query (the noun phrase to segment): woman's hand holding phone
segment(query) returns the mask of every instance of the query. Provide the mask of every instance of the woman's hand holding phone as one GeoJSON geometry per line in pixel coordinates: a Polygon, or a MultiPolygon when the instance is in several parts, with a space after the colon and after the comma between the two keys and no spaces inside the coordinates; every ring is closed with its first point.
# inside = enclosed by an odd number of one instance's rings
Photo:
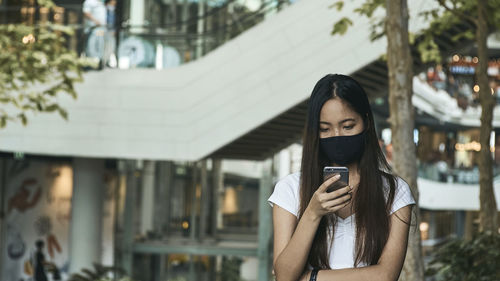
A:
{"type": "Polygon", "coordinates": [[[352,188],[350,186],[346,186],[331,192],[327,192],[328,187],[332,185],[340,179],[340,175],[336,175],[329,178],[322,184],[319,187],[314,193],[309,203],[307,208],[312,215],[314,219],[319,219],[323,216],[329,213],[333,213],[343,208],[348,205],[352,197],[351,192],[352,188]]]}

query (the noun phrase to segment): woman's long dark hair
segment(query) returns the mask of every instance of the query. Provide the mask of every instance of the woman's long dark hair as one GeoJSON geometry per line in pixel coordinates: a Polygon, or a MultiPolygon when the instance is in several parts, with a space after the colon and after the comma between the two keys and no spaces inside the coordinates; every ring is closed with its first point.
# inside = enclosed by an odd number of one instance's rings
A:
{"type": "MultiPolygon", "coordinates": [[[[363,262],[371,266],[378,262],[389,235],[389,214],[394,198],[396,179],[391,173],[391,169],[380,148],[376,134],[373,116],[366,93],[358,82],[348,76],[336,74],[329,74],[318,81],[313,90],[308,103],[308,110],[303,139],[303,147],[300,183],[300,217],[304,213],[314,192],[323,183],[322,169],[330,164],[328,158],[319,150],[319,134],[320,112],[326,101],[333,98],[339,98],[346,102],[363,118],[365,129],[365,143],[364,151],[358,166],[360,180],[353,203],[356,223],[355,266],[363,262]],[[383,177],[388,184],[384,188],[383,177]]],[[[332,226],[331,239],[334,237],[335,217],[327,215],[322,218],[317,230],[309,255],[308,262],[312,267],[330,269],[329,263],[328,230],[332,226]]]]}

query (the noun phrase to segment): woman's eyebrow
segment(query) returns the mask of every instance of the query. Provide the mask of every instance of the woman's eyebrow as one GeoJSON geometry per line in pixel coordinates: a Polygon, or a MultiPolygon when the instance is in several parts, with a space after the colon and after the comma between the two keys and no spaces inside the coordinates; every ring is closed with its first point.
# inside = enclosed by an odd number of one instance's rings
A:
{"type": "MultiPolygon", "coordinates": [[[[354,121],[352,122],[357,121],[353,118],[348,118],[344,119],[338,122],[338,124],[340,124],[350,121],[354,121]]],[[[331,125],[331,123],[326,121],[321,121],[319,122],[320,124],[331,125]]]]}
{"type": "Polygon", "coordinates": [[[347,118],[342,120],[338,123],[340,124],[350,121],[355,121],[355,119],[353,118],[347,118]]]}

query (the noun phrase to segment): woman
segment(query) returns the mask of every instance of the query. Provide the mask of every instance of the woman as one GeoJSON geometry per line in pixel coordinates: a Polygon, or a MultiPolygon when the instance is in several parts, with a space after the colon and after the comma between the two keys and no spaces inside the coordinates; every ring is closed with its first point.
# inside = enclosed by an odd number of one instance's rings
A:
{"type": "Polygon", "coordinates": [[[268,201],[273,207],[274,241],[274,270],[277,280],[371,280],[397,280],[401,271],[406,252],[412,205],[415,203],[408,185],[401,179],[393,176],[379,146],[372,113],[366,93],[355,80],[347,76],[330,74],[318,81],[310,97],[303,141],[301,172],[290,175],[279,181],[268,201]],[[332,177],[323,182],[322,169],[326,166],[346,166],[349,170],[349,185],[328,193],[327,188],[336,182],[340,177],[332,177]]]}

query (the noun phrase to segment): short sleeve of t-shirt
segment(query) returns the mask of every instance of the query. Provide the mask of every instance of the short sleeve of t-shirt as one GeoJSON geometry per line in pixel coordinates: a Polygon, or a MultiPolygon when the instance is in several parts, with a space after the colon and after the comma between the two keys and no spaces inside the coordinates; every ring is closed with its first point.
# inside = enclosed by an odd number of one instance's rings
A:
{"type": "Polygon", "coordinates": [[[394,199],[391,210],[390,214],[394,213],[395,212],[401,208],[407,206],[407,205],[411,205],[416,203],[412,195],[409,185],[402,179],[398,177],[397,176],[397,181],[394,199]]]}
{"type": "Polygon", "coordinates": [[[276,185],[273,192],[269,198],[268,201],[272,208],[275,204],[286,210],[292,214],[298,217],[299,207],[299,173],[294,173],[296,174],[291,174],[278,181],[276,185]]]}

